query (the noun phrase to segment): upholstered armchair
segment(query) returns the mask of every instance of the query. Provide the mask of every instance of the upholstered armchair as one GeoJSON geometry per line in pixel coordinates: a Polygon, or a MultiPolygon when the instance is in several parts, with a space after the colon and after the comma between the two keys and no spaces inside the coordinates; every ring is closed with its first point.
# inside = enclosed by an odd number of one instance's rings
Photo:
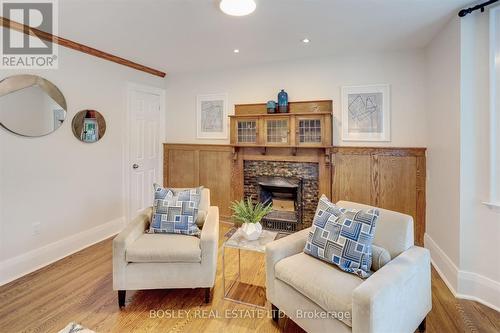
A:
{"type": "MultiPolygon", "coordinates": [[[[279,310],[308,332],[401,333],[425,330],[425,317],[431,309],[431,283],[430,256],[428,250],[414,245],[413,230],[413,220],[411,216],[379,208],[380,214],[375,231],[374,244],[387,250],[391,258],[386,264],[364,280],[353,274],[347,273],[334,266],[308,255],[303,252],[310,228],[272,242],[266,248],[266,291],[268,301],[272,304],[274,321],[278,321],[279,310]]],[[[348,208],[368,209],[373,207],[341,200],[337,205],[348,208]]]]}
{"type": "Polygon", "coordinates": [[[217,207],[210,207],[210,193],[208,189],[203,189],[200,201],[197,223],[202,228],[200,237],[176,234],[147,234],[152,213],[152,208],[147,209],[137,217],[121,232],[113,239],[113,288],[118,291],[118,300],[120,308],[125,305],[126,290],[185,288],[205,288],[205,303],[210,302],[215,279],[217,260],[219,229],[219,213],[217,207]]]}

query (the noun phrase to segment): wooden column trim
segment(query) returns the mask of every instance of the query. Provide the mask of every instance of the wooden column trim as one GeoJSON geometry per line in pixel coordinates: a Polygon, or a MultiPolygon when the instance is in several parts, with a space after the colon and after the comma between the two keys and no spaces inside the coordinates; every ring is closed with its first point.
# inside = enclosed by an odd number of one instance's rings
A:
{"type": "Polygon", "coordinates": [[[91,47],[86,45],[69,40],[43,31],[8,19],[0,16],[0,26],[18,31],[28,35],[35,36],[43,40],[47,41],[84,53],[116,63],[125,66],[160,77],[165,77],[167,73],[139,64],[131,61],[91,47]]]}

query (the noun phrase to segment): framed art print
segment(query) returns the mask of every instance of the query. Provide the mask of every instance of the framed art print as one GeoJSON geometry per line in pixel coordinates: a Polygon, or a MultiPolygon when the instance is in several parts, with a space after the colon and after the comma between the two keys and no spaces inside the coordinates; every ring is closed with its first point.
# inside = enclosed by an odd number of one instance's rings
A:
{"type": "Polygon", "coordinates": [[[342,141],[390,141],[390,87],[386,84],[380,84],[378,85],[352,86],[346,86],[342,87],[341,95],[342,105],[342,141]]]}
{"type": "Polygon", "coordinates": [[[228,139],[228,128],[227,123],[228,119],[227,102],[227,94],[209,94],[207,95],[198,95],[197,98],[196,114],[197,132],[197,139],[228,139]]]}

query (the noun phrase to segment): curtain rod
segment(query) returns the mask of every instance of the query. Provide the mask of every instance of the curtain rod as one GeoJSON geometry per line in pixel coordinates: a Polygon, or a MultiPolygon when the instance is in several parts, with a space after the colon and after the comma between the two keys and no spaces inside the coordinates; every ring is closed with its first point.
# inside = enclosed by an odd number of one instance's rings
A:
{"type": "Polygon", "coordinates": [[[469,8],[460,10],[458,14],[459,17],[464,17],[472,12],[477,10],[481,10],[481,12],[484,12],[484,8],[489,5],[490,5],[499,1],[500,0],[491,0],[486,2],[485,2],[469,8]]]}

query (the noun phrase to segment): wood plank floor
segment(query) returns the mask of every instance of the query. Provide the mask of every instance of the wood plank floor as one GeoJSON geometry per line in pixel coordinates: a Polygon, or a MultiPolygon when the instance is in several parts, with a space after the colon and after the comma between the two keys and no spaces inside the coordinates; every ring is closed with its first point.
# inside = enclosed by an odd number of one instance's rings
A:
{"type": "MultiPolygon", "coordinates": [[[[219,266],[217,272],[215,289],[212,303],[208,305],[203,304],[203,292],[199,290],[184,289],[180,290],[158,290],[127,292],[127,307],[120,311],[117,305],[117,293],[112,290],[112,240],[108,239],[8,284],[0,288],[0,333],[31,332],[57,332],[71,322],[77,322],[97,332],[280,332],[303,332],[292,320],[282,319],[279,327],[274,324],[265,311],[259,311],[252,307],[223,300],[221,251],[219,251],[219,266]]],[[[427,332],[433,333],[476,332],[500,332],[500,314],[476,302],[455,299],[434,270],[432,274],[433,308],[427,319],[427,332]]],[[[242,252],[242,276],[246,282],[264,284],[265,276],[264,259],[262,255],[242,252]]],[[[235,292],[255,300],[266,296],[257,288],[240,288],[235,292]]],[[[228,252],[226,258],[229,272],[236,270],[236,256],[228,252]]],[[[221,224],[220,245],[224,234],[231,227],[226,224],[221,224]]]]}

